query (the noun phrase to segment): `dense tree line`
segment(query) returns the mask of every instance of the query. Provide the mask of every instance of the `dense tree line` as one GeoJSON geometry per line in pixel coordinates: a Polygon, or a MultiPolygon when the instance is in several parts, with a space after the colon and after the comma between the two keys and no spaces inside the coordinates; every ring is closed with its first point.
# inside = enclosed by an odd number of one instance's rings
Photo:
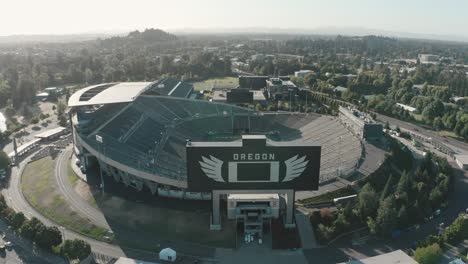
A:
{"type": "Polygon", "coordinates": [[[61,45],[53,44],[37,44],[20,50],[18,55],[18,48],[10,47],[4,47],[3,52],[0,56],[0,108],[10,105],[17,109],[23,104],[29,105],[35,102],[35,94],[48,86],[59,86],[69,84],[91,84],[105,82],[155,80],[164,75],[170,75],[187,80],[203,79],[210,77],[231,75],[231,63],[229,57],[220,57],[214,54],[198,49],[192,50],[191,42],[182,40],[175,36],[159,30],[148,29],[143,32],[135,31],[124,37],[118,37],[81,43],[70,43],[61,45]]]}
{"type": "Polygon", "coordinates": [[[428,154],[414,171],[413,168],[411,153],[406,147],[399,143],[393,141],[390,155],[387,160],[378,170],[362,181],[363,186],[359,192],[355,203],[349,203],[339,211],[333,213],[327,209],[314,212],[311,217],[311,222],[316,228],[319,240],[323,242],[329,241],[338,235],[362,227],[368,227],[373,234],[388,237],[394,235],[395,231],[405,229],[410,225],[420,223],[430,216],[437,209],[446,202],[451,182],[452,170],[447,160],[428,154]],[[404,160],[410,162],[402,162],[404,160]]]}
{"type": "Polygon", "coordinates": [[[53,251],[71,260],[79,259],[81,260],[86,258],[91,252],[91,248],[88,243],[80,239],[68,240],[63,241],[61,232],[56,226],[46,226],[38,219],[34,217],[27,219],[22,212],[16,212],[7,205],[4,197],[0,194],[0,216],[15,230],[23,237],[32,241],[37,245],[42,248],[53,251]]]}

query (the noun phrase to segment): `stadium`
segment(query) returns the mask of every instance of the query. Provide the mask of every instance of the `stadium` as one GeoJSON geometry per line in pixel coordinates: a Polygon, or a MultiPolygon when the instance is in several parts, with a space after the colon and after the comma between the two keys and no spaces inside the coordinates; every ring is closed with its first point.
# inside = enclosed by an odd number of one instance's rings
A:
{"type": "Polygon", "coordinates": [[[70,97],[69,102],[75,155],[79,158],[83,170],[99,165],[104,175],[113,177],[116,181],[138,190],[148,189],[152,193],[160,196],[184,199],[205,200],[211,199],[211,193],[191,192],[187,190],[187,180],[190,174],[187,170],[186,143],[192,141],[215,142],[224,141],[239,141],[242,135],[265,135],[269,140],[277,142],[293,142],[299,145],[303,142],[318,142],[322,147],[320,165],[320,185],[335,180],[338,176],[346,177],[354,172],[360,160],[362,150],[361,141],[338,118],[311,113],[267,112],[260,112],[240,106],[195,99],[193,88],[190,84],[169,78],[165,78],[155,82],[113,83],[91,86],[77,91],[70,97]]]}

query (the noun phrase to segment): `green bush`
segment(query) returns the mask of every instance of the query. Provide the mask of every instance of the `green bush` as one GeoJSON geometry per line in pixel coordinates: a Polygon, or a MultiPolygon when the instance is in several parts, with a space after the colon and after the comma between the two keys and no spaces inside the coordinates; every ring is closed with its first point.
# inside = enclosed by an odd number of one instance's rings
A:
{"type": "Polygon", "coordinates": [[[462,215],[457,218],[452,224],[445,229],[443,236],[444,240],[448,243],[452,244],[456,244],[460,242],[462,240],[468,238],[468,219],[466,218],[462,215]]]}
{"type": "Polygon", "coordinates": [[[417,248],[414,254],[414,258],[418,263],[423,264],[438,264],[442,256],[442,251],[439,245],[435,243],[431,245],[426,247],[417,248]]]}
{"type": "Polygon", "coordinates": [[[86,242],[82,240],[78,239],[73,239],[75,240],[65,240],[65,241],[60,247],[60,253],[64,256],[71,260],[73,260],[77,259],[82,260],[86,258],[91,253],[91,249],[90,245],[86,242]]]}

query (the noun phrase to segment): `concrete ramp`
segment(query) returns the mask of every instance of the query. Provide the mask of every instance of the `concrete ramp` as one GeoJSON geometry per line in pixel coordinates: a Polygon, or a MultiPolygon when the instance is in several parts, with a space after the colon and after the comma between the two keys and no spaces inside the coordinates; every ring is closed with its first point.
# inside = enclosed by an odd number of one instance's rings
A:
{"type": "Polygon", "coordinates": [[[317,248],[318,244],[316,240],[313,228],[309,220],[309,218],[307,214],[299,209],[297,209],[295,214],[296,224],[300,237],[303,250],[304,249],[310,249],[317,248]]]}

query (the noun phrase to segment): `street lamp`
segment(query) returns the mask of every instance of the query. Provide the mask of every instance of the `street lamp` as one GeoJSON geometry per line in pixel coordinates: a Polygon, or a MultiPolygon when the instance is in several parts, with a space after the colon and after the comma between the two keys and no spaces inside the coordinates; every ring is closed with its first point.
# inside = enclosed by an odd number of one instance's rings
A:
{"type": "MultiPolygon", "coordinates": [[[[101,161],[102,163],[102,151],[103,137],[99,135],[96,135],[96,141],[98,142],[99,150],[98,148],[99,154],[99,158],[101,161]]],[[[100,165],[99,167],[101,183],[102,195],[104,195],[104,182],[103,178],[102,169],[100,165]]]]}
{"type": "Polygon", "coordinates": [[[292,89],[288,89],[289,99],[289,110],[291,113],[291,109],[292,99],[291,94],[293,90],[292,89]]]}
{"type": "Polygon", "coordinates": [[[65,238],[65,228],[63,226],[59,226],[60,231],[61,230],[63,241],[67,240],[65,238]]]}

